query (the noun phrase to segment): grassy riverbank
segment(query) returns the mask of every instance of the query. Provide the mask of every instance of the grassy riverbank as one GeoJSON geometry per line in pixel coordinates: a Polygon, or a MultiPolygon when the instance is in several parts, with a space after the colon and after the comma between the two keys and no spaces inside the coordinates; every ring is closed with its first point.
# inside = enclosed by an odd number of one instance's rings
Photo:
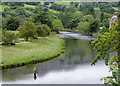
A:
{"type": "Polygon", "coordinates": [[[20,42],[16,43],[17,44],[13,46],[7,45],[9,46],[2,46],[2,61],[1,65],[3,68],[3,69],[19,66],[25,65],[31,63],[43,62],[48,60],[52,58],[57,56],[63,52],[64,45],[63,47],[64,40],[62,39],[58,39],[60,38],[55,37],[55,35],[50,35],[52,36],[37,38],[39,39],[30,39],[29,41],[25,41],[21,40],[20,42]]]}

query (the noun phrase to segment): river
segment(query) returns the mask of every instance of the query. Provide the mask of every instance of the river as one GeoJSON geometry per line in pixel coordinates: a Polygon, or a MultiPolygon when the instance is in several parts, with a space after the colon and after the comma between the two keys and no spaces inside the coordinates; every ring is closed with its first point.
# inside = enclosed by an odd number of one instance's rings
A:
{"type": "Polygon", "coordinates": [[[64,38],[65,42],[65,53],[62,54],[58,57],[57,58],[50,61],[39,64],[29,65],[30,66],[21,67],[14,69],[7,70],[2,72],[2,84],[101,84],[105,83],[99,79],[105,76],[111,75],[112,74],[108,72],[109,70],[108,66],[105,66],[104,61],[102,60],[99,61],[93,66],[90,65],[94,57],[95,59],[96,52],[93,50],[91,44],[90,46],[90,41],[95,39],[93,38],[88,36],[84,36],[80,34],[69,32],[61,32],[59,33],[61,34],[56,37],[64,38]]]}

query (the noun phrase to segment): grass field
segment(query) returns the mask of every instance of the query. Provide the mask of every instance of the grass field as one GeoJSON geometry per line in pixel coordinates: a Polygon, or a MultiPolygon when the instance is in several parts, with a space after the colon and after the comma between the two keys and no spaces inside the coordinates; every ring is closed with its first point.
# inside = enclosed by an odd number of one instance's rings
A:
{"type": "Polygon", "coordinates": [[[118,7],[113,7],[114,10],[118,12],[118,7]]]}
{"type": "Polygon", "coordinates": [[[55,35],[53,35],[46,37],[42,37],[38,39],[35,40],[31,39],[28,41],[22,41],[13,46],[7,45],[9,46],[2,46],[2,64],[0,65],[4,66],[14,64],[14,65],[17,64],[29,62],[31,61],[43,59],[52,57],[63,52],[62,48],[65,46],[63,46],[64,40],[62,39],[58,39],[60,38],[55,37],[55,35]]]}
{"type": "Polygon", "coordinates": [[[24,4],[24,8],[31,8],[35,9],[37,7],[33,5],[24,4]]]}
{"type": "Polygon", "coordinates": [[[59,11],[56,11],[52,9],[49,9],[49,11],[55,13],[59,13],[59,11]]]}
{"type": "Polygon", "coordinates": [[[10,8],[10,6],[4,5],[0,5],[0,12],[4,12],[4,8],[10,8]]]}
{"type": "Polygon", "coordinates": [[[70,2],[54,2],[55,4],[66,5],[70,5],[70,2]]]}

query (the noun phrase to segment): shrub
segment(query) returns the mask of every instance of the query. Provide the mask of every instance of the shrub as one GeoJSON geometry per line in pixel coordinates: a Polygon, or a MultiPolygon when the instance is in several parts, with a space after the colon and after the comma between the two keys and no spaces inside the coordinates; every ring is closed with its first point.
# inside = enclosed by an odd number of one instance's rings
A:
{"type": "Polygon", "coordinates": [[[51,30],[48,26],[48,25],[43,24],[39,24],[35,27],[37,28],[37,32],[38,36],[42,36],[43,37],[49,35],[50,35],[51,30]]]}
{"type": "Polygon", "coordinates": [[[18,34],[16,34],[10,31],[8,31],[5,29],[4,31],[3,29],[2,36],[2,41],[4,45],[9,45],[7,44],[13,45],[14,44],[15,46],[15,43],[18,38],[18,34]]]}

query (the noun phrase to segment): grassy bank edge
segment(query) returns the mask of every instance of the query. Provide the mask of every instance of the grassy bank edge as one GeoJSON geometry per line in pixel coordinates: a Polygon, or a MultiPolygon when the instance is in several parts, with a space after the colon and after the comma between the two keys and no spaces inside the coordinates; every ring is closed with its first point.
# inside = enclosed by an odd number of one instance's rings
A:
{"type": "Polygon", "coordinates": [[[39,58],[34,59],[30,59],[25,61],[25,62],[22,61],[18,63],[8,64],[0,65],[0,70],[3,70],[15,68],[25,66],[30,64],[34,64],[39,63],[46,62],[56,58],[61,54],[64,53],[64,40],[62,39],[60,39],[60,49],[56,52],[50,56],[42,58],[37,59],[39,58]]]}

